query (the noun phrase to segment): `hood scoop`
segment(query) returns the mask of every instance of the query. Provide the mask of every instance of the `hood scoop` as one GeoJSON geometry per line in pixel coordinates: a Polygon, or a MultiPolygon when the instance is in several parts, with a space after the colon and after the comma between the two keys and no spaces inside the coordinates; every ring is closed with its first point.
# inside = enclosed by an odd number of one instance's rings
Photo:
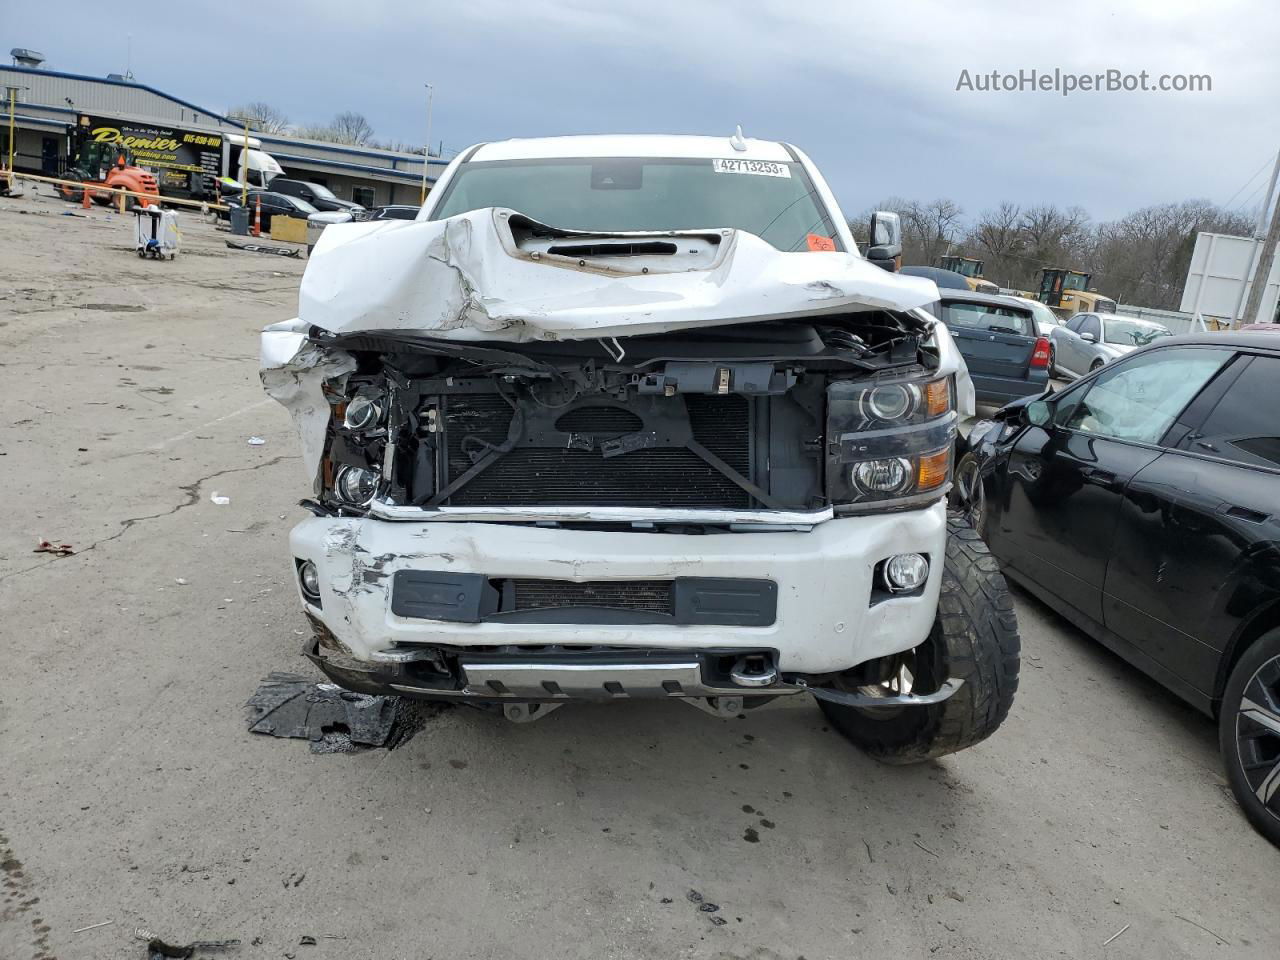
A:
{"type": "Polygon", "coordinates": [[[561,243],[548,246],[546,253],[569,257],[624,257],[647,256],[671,256],[677,254],[678,248],[675,243],[663,241],[638,241],[634,242],[599,242],[568,244],[561,243]]]}

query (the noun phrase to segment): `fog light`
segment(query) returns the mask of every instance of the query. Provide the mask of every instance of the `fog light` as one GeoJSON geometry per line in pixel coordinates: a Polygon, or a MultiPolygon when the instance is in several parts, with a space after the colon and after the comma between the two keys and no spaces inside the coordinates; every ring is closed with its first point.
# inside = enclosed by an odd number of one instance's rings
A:
{"type": "Polygon", "coordinates": [[[893,592],[908,592],[920,588],[928,578],[929,566],[925,556],[913,553],[891,556],[885,564],[884,575],[887,588],[893,592]]]}
{"type": "Polygon", "coordinates": [[[878,493],[882,494],[893,493],[903,488],[911,478],[911,463],[904,458],[864,461],[857,464],[852,469],[853,478],[859,488],[868,493],[878,493]]]}
{"type": "Polygon", "coordinates": [[[318,571],[314,563],[310,560],[302,562],[299,566],[298,571],[302,592],[309,601],[318,602],[320,593],[318,571]]]}
{"type": "Polygon", "coordinates": [[[371,470],[353,466],[345,466],[338,473],[335,482],[335,490],[340,499],[350,504],[362,506],[370,502],[376,493],[378,484],[378,474],[371,470]]]}

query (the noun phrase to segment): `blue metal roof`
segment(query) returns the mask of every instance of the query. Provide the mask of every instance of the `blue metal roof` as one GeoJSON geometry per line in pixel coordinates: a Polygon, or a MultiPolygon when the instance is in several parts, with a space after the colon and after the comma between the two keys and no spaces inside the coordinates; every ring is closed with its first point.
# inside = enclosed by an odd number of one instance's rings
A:
{"type": "MultiPolygon", "coordinates": [[[[336,160],[329,160],[307,156],[281,153],[272,151],[270,155],[283,165],[294,164],[311,164],[355,171],[398,179],[407,182],[420,183],[422,179],[421,174],[415,174],[408,171],[336,160]]],[[[434,183],[437,178],[428,174],[428,183],[434,183]]]]}

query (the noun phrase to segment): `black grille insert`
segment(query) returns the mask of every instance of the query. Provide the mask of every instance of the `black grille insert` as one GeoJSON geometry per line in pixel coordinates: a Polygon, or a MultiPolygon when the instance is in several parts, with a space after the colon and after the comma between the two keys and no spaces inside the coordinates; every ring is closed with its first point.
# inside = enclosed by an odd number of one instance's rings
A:
{"type": "Polygon", "coordinates": [[[669,615],[673,612],[672,582],[656,580],[604,581],[575,582],[540,579],[514,579],[500,582],[505,591],[507,583],[514,594],[514,611],[521,611],[583,607],[635,610],[669,615]]]}

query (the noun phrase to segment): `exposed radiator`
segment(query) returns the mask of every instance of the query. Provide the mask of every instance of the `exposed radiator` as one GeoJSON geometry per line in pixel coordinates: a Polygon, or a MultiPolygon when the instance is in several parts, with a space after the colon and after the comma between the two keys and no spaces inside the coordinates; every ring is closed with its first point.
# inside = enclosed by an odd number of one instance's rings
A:
{"type": "MultiPolygon", "coordinates": [[[[578,506],[747,508],[753,505],[749,494],[691,451],[683,448],[642,449],[607,458],[598,450],[525,447],[508,452],[457,491],[447,501],[450,506],[578,506]]],[[[447,397],[444,421],[447,456],[445,483],[452,483],[474,465],[468,451],[504,442],[513,415],[511,405],[495,394],[455,394],[447,397]]],[[[751,476],[750,406],[745,397],[691,395],[670,400],[686,403],[694,439],[750,480],[751,476]]],[[[586,403],[568,411],[557,420],[557,429],[608,439],[636,432],[644,421],[623,408],[586,403]]]]}

